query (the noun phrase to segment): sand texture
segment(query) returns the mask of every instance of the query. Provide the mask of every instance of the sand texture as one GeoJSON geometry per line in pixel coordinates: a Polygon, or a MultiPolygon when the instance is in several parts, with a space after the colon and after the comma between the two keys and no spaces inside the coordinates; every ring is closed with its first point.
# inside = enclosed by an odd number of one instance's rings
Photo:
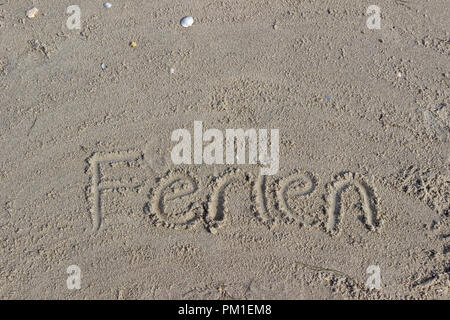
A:
{"type": "Polygon", "coordinates": [[[450,277],[450,1],[392,0],[362,1],[332,0],[114,1],[108,10],[101,1],[79,0],[82,28],[71,30],[66,26],[68,1],[46,0],[24,1],[0,0],[0,299],[449,299],[450,277]],[[274,175],[261,176],[258,164],[175,165],[171,159],[171,133],[181,127],[193,131],[194,121],[202,121],[204,128],[280,129],[279,172],[274,175]],[[381,30],[368,30],[366,8],[373,3],[381,8],[381,30]],[[369,290],[366,285],[368,266],[380,266],[381,289],[369,290]],[[81,289],[67,289],[68,266],[77,264],[81,271],[81,289]],[[179,19],[189,15],[196,19],[190,28],[181,27],[179,19]],[[27,18],[26,11],[34,7],[40,10],[34,18],[27,18]]]}

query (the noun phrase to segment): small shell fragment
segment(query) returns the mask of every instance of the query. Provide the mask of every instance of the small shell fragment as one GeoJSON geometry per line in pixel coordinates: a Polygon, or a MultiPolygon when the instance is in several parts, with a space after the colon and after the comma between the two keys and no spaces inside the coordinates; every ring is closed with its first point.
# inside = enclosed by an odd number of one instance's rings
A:
{"type": "Polygon", "coordinates": [[[31,19],[31,18],[35,18],[37,15],[39,11],[39,9],[35,8],[31,8],[33,9],[29,9],[26,13],[26,16],[31,19]]]}
{"type": "Polygon", "coordinates": [[[105,63],[102,63],[101,65],[101,69],[104,70],[106,70],[107,67],[105,63]]]}
{"type": "Polygon", "coordinates": [[[133,41],[131,43],[130,41],[130,46],[133,47],[133,48],[137,46],[137,42],[133,41]]]}
{"type": "Polygon", "coordinates": [[[170,68],[169,71],[172,75],[173,74],[175,73],[175,69],[174,68],[170,68]]]}
{"type": "Polygon", "coordinates": [[[113,5],[109,2],[105,2],[104,5],[105,8],[110,9],[112,6],[113,5]]]}
{"type": "Polygon", "coordinates": [[[185,16],[187,17],[182,18],[180,22],[181,26],[185,27],[189,27],[193,25],[194,21],[193,17],[189,16],[185,16]]]}

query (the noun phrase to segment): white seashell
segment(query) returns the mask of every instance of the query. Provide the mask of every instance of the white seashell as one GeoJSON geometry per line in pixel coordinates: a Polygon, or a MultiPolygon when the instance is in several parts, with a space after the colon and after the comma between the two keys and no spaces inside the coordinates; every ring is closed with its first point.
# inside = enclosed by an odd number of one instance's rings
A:
{"type": "Polygon", "coordinates": [[[181,26],[185,27],[189,27],[193,25],[194,21],[193,17],[189,16],[182,18],[180,22],[181,26]]]}
{"type": "Polygon", "coordinates": [[[102,63],[101,65],[101,69],[104,70],[106,70],[107,67],[105,63],[102,63]]]}
{"type": "Polygon", "coordinates": [[[30,18],[35,18],[37,15],[39,11],[39,9],[35,8],[31,8],[33,9],[29,9],[26,13],[27,17],[30,18]]]}
{"type": "Polygon", "coordinates": [[[174,68],[170,68],[170,70],[169,70],[171,74],[174,74],[175,70],[174,68]]]}
{"type": "Polygon", "coordinates": [[[109,2],[105,2],[104,5],[104,7],[108,9],[112,7],[112,4],[109,2]]]}

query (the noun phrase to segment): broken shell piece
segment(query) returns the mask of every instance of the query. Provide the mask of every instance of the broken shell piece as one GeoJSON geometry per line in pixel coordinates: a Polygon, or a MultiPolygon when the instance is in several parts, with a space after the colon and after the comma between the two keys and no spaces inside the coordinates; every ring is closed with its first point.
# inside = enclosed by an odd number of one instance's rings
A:
{"type": "Polygon", "coordinates": [[[101,69],[104,70],[106,70],[107,67],[105,63],[102,63],[101,65],[101,69]]]}
{"type": "Polygon", "coordinates": [[[31,18],[35,18],[37,15],[39,11],[39,9],[35,8],[31,8],[33,9],[29,9],[26,13],[26,16],[31,19],[31,18]]]}
{"type": "Polygon", "coordinates": [[[109,2],[105,2],[104,5],[105,8],[110,9],[112,6],[113,5],[109,2]]]}
{"type": "Polygon", "coordinates": [[[175,73],[175,69],[174,68],[170,68],[169,71],[171,74],[175,73]]]}
{"type": "Polygon", "coordinates": [[[186,27],[191,27],[194,22],[194,21],[193,17],[189,16],[182,18],[180,22],[181,26],[186,27]]]}
{"type": "Polygon", "coordinates": [[[214,227],[210,227],[209,229],[210,233],[215,234],[217,234],[218,230],[214,227]]]}

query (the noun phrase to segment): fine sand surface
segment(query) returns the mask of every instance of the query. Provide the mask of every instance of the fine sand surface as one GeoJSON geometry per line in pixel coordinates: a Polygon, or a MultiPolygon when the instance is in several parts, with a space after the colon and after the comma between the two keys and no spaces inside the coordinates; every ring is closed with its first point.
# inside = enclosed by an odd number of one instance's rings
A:
{"type": "Polygon", "coordinates": [[[305,0],[113,1],[110,9],[103,8],[103,1],[80,0],[82,29],[69,30],[66,25],[68,0],[0,0],[0,298],[120,299],[449,299],[450,275],[450,88],[450,4],[448,0],[309,1],[305,0]],[[202,121],[204,128],[280,129],[280,168],[276,175],[261,177],[258,165],[173,165],[171,131],[184,127],[192,133],[194,121],[202,121]],[[366,8],[373,3],[381,8],[381,30],[368,30],[366,8]],[[77,264],[81,271],[81,290],[67,289],[68,266],[77,264]],[[370,291],[365,286],[371,264],[380,267],[381,288],[370,291]],[[180,18],[192,15],[196,22],[189,28],[180,27],[180,18]],[[26,10],[37,6],[39,13],[34,19],[26,18],[26,10]]]}

